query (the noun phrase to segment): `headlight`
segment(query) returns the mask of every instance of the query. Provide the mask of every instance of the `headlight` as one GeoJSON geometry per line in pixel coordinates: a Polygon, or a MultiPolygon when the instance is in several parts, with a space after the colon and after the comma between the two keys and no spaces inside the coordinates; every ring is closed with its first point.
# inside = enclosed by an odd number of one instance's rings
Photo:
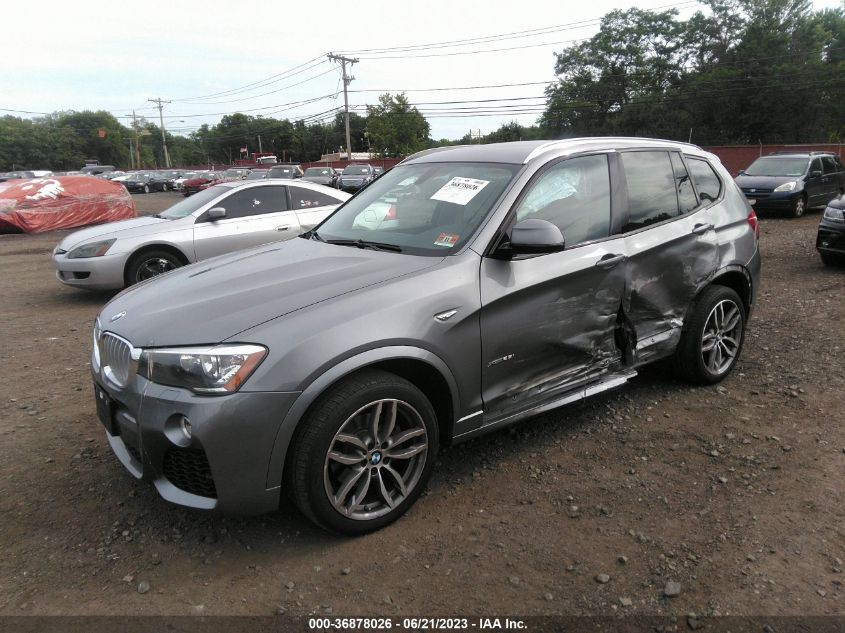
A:
{"type": "Polygon", "coordinates": [[[68,258],[87,258],[103,256],[115,242],[117,238],[112,238],[112,239],[89,243],[77,247],[71,250],[67,255],[68,258]]]}
{"type": "Polygon", "coordinates": [[[267,349],[261,346],[246,344],[237,344],[203,348],[191,348],[147,349],[142,351],[139,361],[138,373],[154,383],[186,388],[201,394],[223,394],[237,391],[260,363],[267,354],[267,349]]]}
{"type": "Polygon", "coordinates": [[[824,219],[834,222],[845,222],[845,210],[839,209],[828,206],[825,210],[823,216],[824,219]]]}
{"type": "Polygon", "coordinates": [[[787,192],[795,190],[797,185],[797,181],[792,181],[783,184],[775,188],[773,192],[787,192]]]}

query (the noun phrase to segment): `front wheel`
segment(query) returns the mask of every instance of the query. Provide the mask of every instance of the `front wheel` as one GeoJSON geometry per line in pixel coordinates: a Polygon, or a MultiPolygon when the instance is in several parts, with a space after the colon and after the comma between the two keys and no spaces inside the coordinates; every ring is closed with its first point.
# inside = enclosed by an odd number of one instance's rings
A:
{"type": "Polygon", "coordinates": [[[150,193],[150,186],[145,184],[143,190],[144,193],[146,194],[150,193]]]}
{"type": "Polygon", "coordinates": [[[303,513],[324,529],[341,534],[358,535],[380,529],[400,517],[418,498],[431,474],[438,447],[438,431],[435,412],[425,395],[410,382],[391,373],[369,370],[346,379],[324,394],[302,422],[291,446],[287,476],[293,499],[303,513]]]}
{"type": "Polygon", "coordinates": [[[684,330],[674,358],[675,369],[690,382],[698,384],[712,384],[723,380],[735,366],[743,346],[746,317],[744,305],[736,292],[728,287],[713,285],[703,290],[693,303],[687,325],[684,330]]]}
{"type": "Polygon", "coordinates": [[[127,269],[125,283],[129,286],[146,280],[182,266],[182,262],[175,256],[171,253],[164,251],[147,251],[138,254],[133,257],[127,269]]]}
{"type": "Polygon", "coordinates": [[[807,200],[804,195],[800,195],[794,200],[792,208],[792,216],[798,218],[803,216],[806,210],[807,204],[807,200]]]}
{"type": "Polygon", "coordinates": [[[167,183],[163,183],[162,187],[162,191],[165,192],[169,191],[168,190],[168,185],[167,183]]]}

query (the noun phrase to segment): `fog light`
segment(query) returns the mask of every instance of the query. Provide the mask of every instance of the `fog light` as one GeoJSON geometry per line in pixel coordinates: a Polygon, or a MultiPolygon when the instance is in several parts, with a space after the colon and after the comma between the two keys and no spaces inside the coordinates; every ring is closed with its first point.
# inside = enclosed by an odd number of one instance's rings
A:
{"type": "Polygon", "coordinates": [[[183,434],[187,440],[190,440],[192,436],[192,431],[191,424],[190,420],[186,417],[182,416],[180,423],[180,427],[183,434]]]}

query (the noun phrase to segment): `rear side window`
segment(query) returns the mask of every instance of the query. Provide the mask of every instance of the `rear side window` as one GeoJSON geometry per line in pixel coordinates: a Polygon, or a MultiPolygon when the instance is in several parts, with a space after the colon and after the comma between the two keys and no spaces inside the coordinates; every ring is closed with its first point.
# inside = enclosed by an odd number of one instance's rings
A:
{"type": "Polygon", "coordinates": [[[517,219],[537,218],[551,222],[561,230],[567,247],[608,236],[610,223],[610,194],[608,161],[605,155],[572,158],[561,162],[547,170],[531,187],[517,208],[517,219]]]}
{"type": "Polygon", "coordinates": [[[297,210],[339,204],[340,200],[324,193],[315,191],[302,187],[291,186],[289,189],[292,209],[297,210]]]}
{"type": "Polygon", "coordinates": [[[824,174],[835,173],[839,170],[832,157],[825,156],[821,158],[824,169],[824,174]]]}
{"type": "Polygon", "coordinates": [[[700,159],[687,157],[687,164],[700,200],[704,204],[715,201],[720,197],[722,187],[721,182],[712,167],[707,161],[700,159]]]}
{"type": "Polygon", "coordinates": [[[629,207],[629,219],[622,232],[629,232],[679,216],[678,198],[676,194],[676,186],[675,177],[668,152],[624,152],[621,156],[627,183],[629,207]]]}
{"type": "Polygon", "coordinates": [[[221,201],[219,205],[226,209],[226,219],[246,217],[288,210],[283,187],[275,187],[265,186],[263,187],[254,187],[238,191],[221,201]]]}
{"type": "Polygon", "coordinates": [[[679,206],[681,214],[686,213],[696,208],[699,204],[688,173],[687,169],[679,155],[672,153],[671,158],[674,173],[679,206]]]}

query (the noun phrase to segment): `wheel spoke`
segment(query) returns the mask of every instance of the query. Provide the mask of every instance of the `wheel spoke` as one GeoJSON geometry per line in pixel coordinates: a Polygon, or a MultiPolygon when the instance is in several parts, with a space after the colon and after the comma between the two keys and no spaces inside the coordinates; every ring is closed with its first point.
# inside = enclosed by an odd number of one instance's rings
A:
{"type": "Polygon", "coordinates": [[[716,334],[713,332],[709,332],[704,335],[702,342],[702,351],[705,352],[710,351],[716,343],[716,334]]]}
{"type": "Polygon", "coordinates": [[[335,440],[349,444],[351,444],[356,447],[364,451],[369,450],[365,442],[356,436],[342,433],[338,433],[335,437],[335,440]]]}
{"type": "Polygon", "coordinates": [[[726,346],[729,344],[733,349],[735,351],[739,346],[737,341],[733,338],[725,335],[722,339],[722,343],[725,344],[726,349],[730,349],[726,346]]]}
{"type": "Polygon", "coordinates": [[[371,415],[372,415],[370,422],[370,434],[373,442],[378,444],[379,438],[379,420],[383,407],[383,401],[379,401],[371,415]]]}
{"type": "Polygon", "coordinates": [[[403,460],[404,459],[408,459],[426,450],[427,446],[424,442],[421,444],[417,444],[405,449],[397,450],[388,450],[385,452],[385,456],[395,459],[403,460]]]}
{"type": "Polygon", "coordinates": [[[353,465],[361,463],[366,457],[366,455],[356,454],[354,455],[341,453],[336,451],[330,451],[328,454],[328,458],[333,461],[346,465],[353,465]]]}
{"type": "Polygon", "coordinates": [[[380,471],[384,471],[388,472],[397,483],[401,494],[403,498],[407,496],[407,491],[404,480],[400,474],[390,466],[385,464],[380,471]]]}
{"type": "Polygon", "coordinates": [[[379,486],[381,494],[384,500],[388,505],[391,509],[395,507],[395,503],[386,487],[382,473],[382,468],[377,471],[377,477],[379,481],[379,486]]]}
{"type": "Polygon", "coordinates": [[[349,470],[346,480],[342,485],[340,489],[334,498],[334,506],[345,513],[344,502],[352,489],[364,473],[369,471],[363,467],[356,470],[349,470]]]}
{"type": "Polygon", "coordinates": [[[403,432],[394,438],[392,438],[391,447],[394,447],[408,440],[425,434],[425,430],[422,428],[415,428],[403,432]]]}
{"type": "Polygon", "coordinates": [[[723,328],[725,332],[730,332],[734,330],[737,326],[739,322],[740,318],[740,313],[739,309],[734,305],[732,309],[728,314],[726,318],[726,322],[723,328]]]}
{"type": "Polygon", "coordinates": [[[720,344],[721,348],[721,354],[726,357],[729,362],[735,355],[735,350],[729,349],[727,345],[726,346],[723,340],[720,344]]]}
{"type": "Polygon", "coordinates": [[[388,404],[387,426],[383,432],[384,442],[388,439],[393,432],[396,423],[398,407],[398,402],[394,400],[388,404]]]}
{"type": "Polygon", "coordinates": [[[349,506],[350,511],[360,507],[368,492],[371,480],[371,474],[367,472],[367,475],[363,477],[354,494],[349,506]]]}

